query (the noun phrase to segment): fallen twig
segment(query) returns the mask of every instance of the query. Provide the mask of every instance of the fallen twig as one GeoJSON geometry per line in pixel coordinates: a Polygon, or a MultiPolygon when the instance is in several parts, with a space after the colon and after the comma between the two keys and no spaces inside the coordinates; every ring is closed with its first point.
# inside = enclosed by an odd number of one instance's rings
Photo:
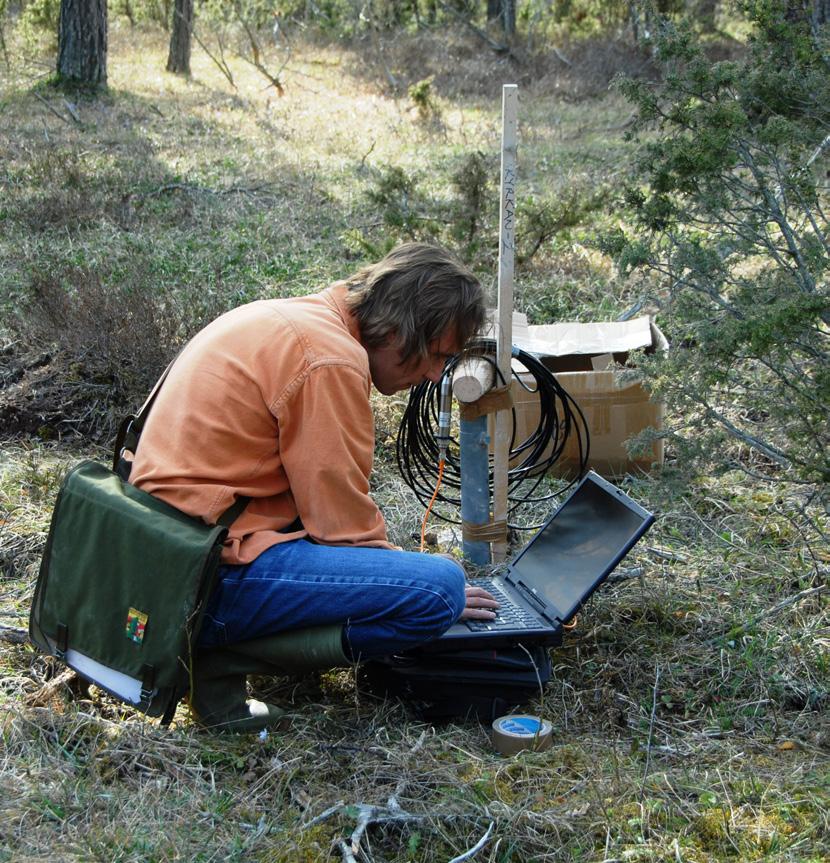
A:
{"type": "Polygon", "coordinates": [[[641,791],[641,803],[645,793],[645,786],[650,767],[651,750],[657,707],[660,673],[659,663],[655,663],[655,677],[653,687],[652,709],[650,718],[645,761],[641,791]]]}
{"type": "Polygon", "coordinates": [[[489,839],[492,833],[495,823],[496,822],[491,822],[487,829],[486,833],[482,837],[474,846],[464,853],[453,858],[448,863],[455,863],[472,858],[478,851],[482,849],[489,839]]]}
{"type": "Polygon", "coordinates": [[[688,556],[674,551],[654,546],[646,546],[645,550],[657,557],[671,562],[686,563],[688,562],[688,556]]]}
{"type": "MultiPolygon", "coordinates": [[[[402,776],[384,806],[361,803],[347,805],[341,800],[318,815],[303,824],[301,829],[306,829],[339,814],[343,813],[356,818],[356,824],[348,841],[339,838],[334,844],[340,851],[343,863],[356,863],[356,855],[361,852],[361,843],[366,830],[373,825],[420,823],[426,820],[431,816],[409,813],[400,806],[397,797],[404,792],[409,780],[407,776],[402,776]]],[[[410,750],[410,754],[416,754],[423,746],[427,733],[425,729],[410,750]]]]}
{"type": "Polygon", "coordinates": [[[641,578],[644,574],[644,567],[632,567],[618,570],[607,577],[607,581],[610,583],[622,582],[634,578],[641,578]]]}
{"type": "Polygon", "coordinates": [[[34,93],[35,97],[45,105],[49,111],[55,115],[59,119],[69,125],[71,125],[70,121],[60,113],[43,97],[35,91],[34,93]]]}
{"type": "Polygon", "coordinates": [[[573,63],[559,51],[556,47],[552,47],[552,51],[555,56],[565,65],[569,67],[573,67],[573,63]]]}
{"type": "Polygon", "coordinates": [[[252,53],[252,59],[240,54],[241,59],[253,66],[269,81],[270,85],[274,87],[279,96],[283,96],[285,91],[280,78],[281,73],[286,67],[289,61],[291,54],[290,45],[288,55],[280,68],[274,76],[264,65],[261,59],[262,53],[255,34],[237,6],[237,16],[245,31],[248,38],[252,53]]]}
{"type": "Polygon", "coordinates": [[[363,804],[359,804],[356,808],[358,809],[358,816],[356,826],[350,837],[350,846],[352,853],[357,854],[360,850],[360,844],[364,834],[368,827],[374,824],[407,823],[420,823],[429,816],[409,813],[398,806],[393,809],[363,804]]]}
{"type": "Polygon", "coordinates": [[[791,606],[811,596],[816,596],[827,589],[827,584],[821,584],[816,587],[810,587],[793,594],[765,611],[755,615],[752,619],[735,627],[727,632],[723,632],[707,640],[705,644],[715,644],[724,637],[737,638],[764,620],[791,606]]]}
{"type": "Polygon", "coordinates": [[[353,854],[349,845],[344,839],[339,839],[337,844],[341,852],[343,863],[357,863],[356,859],[353,854]]]}
{"type": "Polygon", "coordinates": [[[754,617],[746,623],[741,625],[736,629],[732,629],[727,633],[723,633],[708,640],[706,644],[713,644],[728,634],[731,637],[737,637],[743,633],[757,625],[761,621],[773,616],[783,610],[798,603],[802,600],[821,593],[826,589],[827,584],[822,584],[815,587],[803,590],[781,601],[772,607],[754,617]]]}
{"type": "Polygon", "coordinates": [[[26,630],[15,627],[7,626],[0,623],[0,641],[16,644],[22,644],[28,642],[28,633],[26,630]]]}
{"type": "Polygon", "coordinates": [[[326,820],[343,809],[345,805],[344,801],[341,800],[336,803],[309,821],[301,825],[301,829],[305,829],[326,820]]]}
{"type": "Polygon", "coordinates": [[[67,668],[56,677],[46,683],[36,692],[32,694],[25,699],[25,703],[30,707],[40,707],[45,705],[61,687],[70,685],[77,677],[77,673],[72,668],[67,668]]]}
{"type": "Polygon", "coordinates": [[[754,625],[762,620],[775,614],[784,609],[793,605],[810,596],[816,595],[822,592],[826,589],[827,585],[823,584],[815,587],[803,590],[778,603],[773,607],[758,615],[754,618],[751,625],[754,625]]]}
{"type": "Polygon", "coordinates": [[[353,861],[355,854],[359,853],[361,840],[368,827],[377,824],[381,825],[394,824],[420,823],[434,816],[413,814],[403,810],[395,801],[395,808],[390,808],[386,806],[376,806],[362,803],[346,805],[340,802],[303,825],[304,829],[321,822],[337,814],[345,813],[352,817],[357,813],[357,822],[348,843],[342,839],[337,842],[344,861],[353,861]]]}
{"type": "Polygon", "coordinates": [[[371,145],[364,155],[362,157],[360,163],[359,170],[365,169],[366,158],[372,153],[375,148],[377,141],[373,140],[371,145]]]}
{"type": "Polygon", "coordinates": [[[238,88],[235,82],[231,71],[224,56],[224,47],[222,44],[221,39],[217,34],[217,42],[219,46],[219,57],[215,56],[197,34],[194,27],[191,32],[193,37],[202,49],[218,68],[223,75],[228,81],[234,90],[238,92],[238,88]]]}
{"type": "Polygon", "coordinates": [[[69,102],[68,100],[64,99],[63,103],[67,110],[75,121],[76,123],[81,124],[80,116],[77,111],[76,106],[69,102]]]}

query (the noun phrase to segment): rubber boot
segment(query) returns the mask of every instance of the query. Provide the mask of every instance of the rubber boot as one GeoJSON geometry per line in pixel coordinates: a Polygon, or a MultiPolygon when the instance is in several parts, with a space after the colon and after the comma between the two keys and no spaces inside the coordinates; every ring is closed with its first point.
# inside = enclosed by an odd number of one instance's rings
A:
{"type": "Polygon", "coordinates": [[[273,705],[247,698],[246,675],[250,673],[273,674],[273,668],[265,663],[234,652],[226,648],[201,651],[193,660],[191,684],[189,699],[191,709],[197,722],[207,729],[218,731],[253,732],[269,728],[278,729],[288,721],[283,710],[273,705]]]}
{"type": "Polygon", "coordinates": [[[228,649],[252,660],[265,662],[273,669],[270,673],[296,674],[351,665],[351,661],[345,654],[342,643],[343,625],[335,624],[283,632],[273,636],[268,636],[230,645],[228,649]]]}
{"type": "Polygon", "coordinates": [[[194,660],[190,704],[197,720],[204,727],[219,731],[249,732],[284,727],[288,720],[284,711],[274,705],[247,698],[246,674],[253,673],[277,675],[319,670],[350,664],[342,648],[342,624],[285,632],[200,653],[194,660]]]}

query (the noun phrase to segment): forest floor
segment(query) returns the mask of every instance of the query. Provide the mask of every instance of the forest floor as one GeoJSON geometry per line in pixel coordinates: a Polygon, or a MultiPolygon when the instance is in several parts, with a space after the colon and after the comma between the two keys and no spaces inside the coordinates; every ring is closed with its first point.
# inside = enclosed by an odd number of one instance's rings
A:
{"type": "MultiPolygon", "coordinates": [[[[165,36],[111,22],[108,92],[99,98],[64,95],[45,83],[52,57],[15,62],[0,87],[0,421],[0,861],[449,861],[480,845],[466,858],[499,863],[534,861],[825,861],[830,859],[830,632],[825,592],[829,553],[810,533],[800,495],[714,460],[710,472],[689,473],[669,445],[662,471],[619,479],[629,493],[658,515],[656,524],[616,577],[596,594],[553,655],[553,680],[526,708],[552,721],[554,743],[548,751],[501,758],[478,722],[430,725],[401,703],[371,696],[358,669],[253,682],[255,692],[290,709],[294,722],[282,733],[217,737],[198,730],[182,705],[167,729],[97,692],[53,684],[61,670],[15,636],[24,629],[55,492],[64,469],[84,456],[105,458],[118,413],[135,406],[179,341],[224,308],[259,297],[307,293],[349,273],[400,236],[429,236],[464,250],[493,296],[502,81],[520,84],[520,251],[516,304],[534,322],[616,319],[637,300],[637,285],[621,279],[589,240],[595,223],[615,217],[594,198],[612,196],[629,163],[631,107],[607,84],[615,71],[643,71],[646,62],[611,48],[545,61],[494,54],[470,33],[399,37],[348,47],[298,40],[267,55],[285,90],[282,96],[248,64],[229,54],[227,76],[199,49],[189,81],[165,73],[165,36]],[[423,98],[407,89],[434,76],[423,98]]],[[[377,400],[378,448],[374,490],[395,542],[413,549],[422,509],[396,472],[393,440],[404,399],[377,400]]]]}

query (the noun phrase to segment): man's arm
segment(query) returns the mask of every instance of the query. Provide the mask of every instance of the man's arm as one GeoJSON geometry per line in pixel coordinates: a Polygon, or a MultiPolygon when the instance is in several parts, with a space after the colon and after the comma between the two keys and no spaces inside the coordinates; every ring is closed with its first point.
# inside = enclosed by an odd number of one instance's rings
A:
{"type": "Polygon", "coordinates": [[[374,420],[369,400],[369,381],[359,368],[343,363],[325,363],[312,367],[307,374],[275,408],[279,429],[280,455],[300,517],[311,538],[325,545],[368,545],[389,548],[385,524],[376,504],[369,495],[369,483],[374,451],[374,420]]]}

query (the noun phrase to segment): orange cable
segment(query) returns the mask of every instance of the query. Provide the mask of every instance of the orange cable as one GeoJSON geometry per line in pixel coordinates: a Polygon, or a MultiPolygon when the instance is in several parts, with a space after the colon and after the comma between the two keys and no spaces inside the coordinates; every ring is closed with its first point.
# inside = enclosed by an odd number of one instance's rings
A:
{"type": "Polygon", "coordinates": [[[433,505],[437,497],[441,485],[445,462],[442,458],[438,464],[438,476],[435,490],[426,510],[422,521],[420,549],[421,553],[425,551],[425,539],[427,522],[433,505]]]}

